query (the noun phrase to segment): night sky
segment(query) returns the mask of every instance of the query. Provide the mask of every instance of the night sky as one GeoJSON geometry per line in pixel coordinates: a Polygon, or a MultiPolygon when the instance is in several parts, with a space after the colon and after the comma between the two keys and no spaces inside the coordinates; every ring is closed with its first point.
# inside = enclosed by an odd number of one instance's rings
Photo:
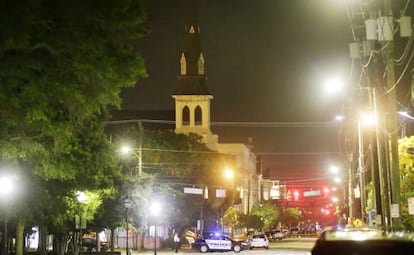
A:
{"type": "MultiPolygon", "coordinates": [[[[347,81],[350,72],[351,64],[348,45],[352,40],[350,25],[343,2],[339,0],[197,0],[198,23],[201,29],[201,44],[206,62],[207,85],[214,98],[211,102],[211,122],[283,123],[288,122],[300,123],[301,127],[248,127],[243,123],[234,127],[212,126],[213,133],[218,134],[220,143],[247,143],[249,137],[253,138],[254,152],[263,156],[264,169],[270,169],[273,178],[297,180],[324,176],[330,163],[339,162],[338,125],[308,126],[308,122],[331,122],[341,109],[340,97],[327,96],[323,86],[324,80],[336,74],[347,81]]],[[[189,0],[155,0],[147,2],[149,35],[139,43],[140,52],[145,59],[149,77],[138,81],[137,86],[123,91],[123,110],[174,110],[174,101],[171,95],[176,84],[179,73],[179,61],[184,38],[184,31],[189,0]]]]}

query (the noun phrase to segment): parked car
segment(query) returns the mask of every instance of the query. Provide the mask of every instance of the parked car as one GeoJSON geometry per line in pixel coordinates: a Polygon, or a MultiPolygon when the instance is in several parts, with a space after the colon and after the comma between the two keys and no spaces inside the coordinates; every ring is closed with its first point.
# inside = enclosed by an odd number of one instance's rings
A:
{"type": "MultiPolygon", "coordinates": [[[[87,252],[96,252],[97,250],[97,242],[95,238],[84,237],[83,239],[82,237],[82,246],[84,250],[85,248],[87,252]]],[[[108,242],[104,241],[100,241],[101,252],[102,251],[106,251],[108,248],[108,242]]]]}
{"type": "Polygon", "coordinates": [[[258,248],[263,248],[268,249],[269,247],[269,241],[268,237],[264,234],[255,234],[250,238],[248,243],[249,249],[258,248]]]}
{"type": "Polygon", "coordinates": [[[290,227],[288,234],[289,232],[289,236],[293,236],[294,237],[299,235],[300,233],[300,229],[297,227],[292,227],[291,229],[290,227]]]}
{"type": "Polygon", "coordinates": [[[196,239],[192,244],[192,248],[196,250],[198,250],[202,253],[205,253],[211,251],[231,251],[231,250],[237,253],[239,252],[246,247],[246,246],[247,245],[240,241],[236,241],[229,237],[225,235],[219,234],[215,235],[210,235],[206,236],[203,238],[196,239]]]}
{"type": "Polygon", "coordinates": [[[265,233],[268,238],[270,240],[268,241],[281,240],[285,237],[284,233],[280,230],[272,230],[265,232],[265,233]]]}
{"type": "Polygon", "coordinates": [[[277,240],[281,240],[285,237],[284,233],[280,230],[274,230],[272,234],[272,239],[277,240]]]}

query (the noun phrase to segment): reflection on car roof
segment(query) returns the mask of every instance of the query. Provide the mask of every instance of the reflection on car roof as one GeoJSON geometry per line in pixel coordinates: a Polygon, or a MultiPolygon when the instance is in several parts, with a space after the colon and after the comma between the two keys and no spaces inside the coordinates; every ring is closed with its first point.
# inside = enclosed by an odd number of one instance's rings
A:
{"type": "Polygon", "coordinates": [[[364,227],[362,228],[356,228],[334,229],[329,229],[324,231],[320,237],[321,240],[330,241],[338,241],[345,240],[354,241],[377,240],[393,240],[410,241],[414,241],[414,233],[401,231],[385,231],[381,229],[373,228],[368,228],[364,227]]]}

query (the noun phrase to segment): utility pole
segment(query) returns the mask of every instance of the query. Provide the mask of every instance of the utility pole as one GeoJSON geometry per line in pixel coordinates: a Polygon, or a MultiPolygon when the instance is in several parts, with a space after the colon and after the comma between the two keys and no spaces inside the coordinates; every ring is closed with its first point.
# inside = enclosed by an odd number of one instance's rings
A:
{"type": "MultiPolygon", "coordinates": [[[[351,220],[353,219],[354,215],[354,200],[353,181],[353,177],[352,164],[348,165],[348,200],[349,214],[348,219],[351,220]]],[[[348,156],[350,156],[349,162],[351,162],[352,156],[353,158],[352,153],[348,156]]]]}
{"type": "Polygon", "coordinates": [[[139,139],[138,156],[138,177],[141,177],[142,175],[142,145],[143,129],[142,120],[139,120],[138,124],[139,126],[139,139]]]}
{"type": "MultiPolygon", "coordinates": [[[[394,43],[392,39],[391,41],[383,42],[388,44],[385,50],[385,61],[387,76],[386,75],[387,100],[387,107],[388,113],[385,117],[386,122],[385,126],[388,137],[388,142],[387,146],[388,150],[389,164],[390,191],[391,197],[390,205],[392,206],[391,216],[396,215],[391,219],[390,226],[399,225],[400,209],[400,190],[399,169],[398,146],[398,137],[397,114],[396,100],[395,77],[395,70],[393,57],[394,49],[394,43]]],[[[393,17],[391,0],[384,0],[384,13],[385,17],[391,17],[391,22],[390,26],[393,26],[392,21],[392,17],[393,17]]]]}
{"type": "Polygon", "coordinates": [[[361,120],[359,116],[357,126],[358,124],[358,148],[359,146],[358,153],[358,173],[359,177],[360,195],[360,206],[361,212],[360,219],[364,221],[365,213],[365,177],[364,156],[364,149],[363,136],[361,126],[361,120]]]}

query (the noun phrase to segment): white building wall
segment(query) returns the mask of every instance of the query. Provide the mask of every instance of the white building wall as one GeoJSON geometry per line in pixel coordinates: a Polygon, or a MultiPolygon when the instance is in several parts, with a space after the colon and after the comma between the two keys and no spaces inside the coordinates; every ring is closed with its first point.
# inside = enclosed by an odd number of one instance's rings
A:
{"type": "Polygon", "coordinates": [[[258,192],[259,188],[258,181],[258,177],[256,169],[256,157],[246,144],[236,143],[219,143],[217,146],[218,152],[226,154],[233,155],[235,160],[234,164],[236,175],[240,184],[239,188],[242,195],[241,204],[241,211],[246,214],[250,212],[253,205],[259,201],[260,193],[258,192]]]}

